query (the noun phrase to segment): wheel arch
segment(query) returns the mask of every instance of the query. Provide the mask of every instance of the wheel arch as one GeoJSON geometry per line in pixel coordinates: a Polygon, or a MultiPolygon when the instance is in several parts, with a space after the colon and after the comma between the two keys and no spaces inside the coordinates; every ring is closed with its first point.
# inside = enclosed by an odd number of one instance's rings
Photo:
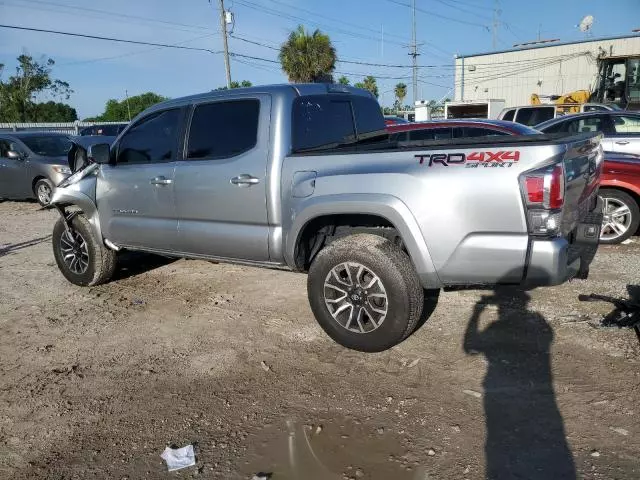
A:
{"type": "Polygon", "coordinates": [[[47,177],[41,174],[36,174],[38,175],[35,175],[31,183],[31,192],[35,195],[37,196],[35,191],[35,187],[38,181],[45,179],[49,179],[47,177]]]}
{"type": "Polygon", "coordinates": [[[299,257],[301,242],[309,236],[309,230],[331,225],[388,229],[392,229],[396,232],[409,256],[425,288],[439,288],[441,285],[419,225],[406,205],[396,197],[380,194],[349,194],[313,197],[293,210],[292,225],[285,240],[285,260],[288,265],[297,270],[305,270],[305,265],[301,262],[299,257]]]}
{"type": "Polygon", "coordinates": [[[96,237],[103,240],[97,207],[92,199],[84,193],[80,191],[73,191],[66,188],[64,189],[56,188],[52,195],[51,204],[64,208],[74,207],[79,209],[85,216],[88,220],[96,237]]]}

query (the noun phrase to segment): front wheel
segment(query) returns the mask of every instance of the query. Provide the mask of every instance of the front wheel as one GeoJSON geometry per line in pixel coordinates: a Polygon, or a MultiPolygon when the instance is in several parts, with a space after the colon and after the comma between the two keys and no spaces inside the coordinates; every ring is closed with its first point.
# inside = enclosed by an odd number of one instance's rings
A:
{"type": "Polygon", "coordinates": [[[46,206],[50,203],[53,190],[53,185],[48,179],[44,179],[44,178],[37,181],[34,187],[34,192],[38,201],[41,206],[46,206]]]}
{"type": "Polygon", "coordinates": [[[368,352],[382,351],[399,343],[412,333],[421,317],[424,300],[424,292],[411,261],[407,254],[387,239],[372,234],[356,234],[337,240],[318,253],[311,266],[308,277],[308,294],[311,307],[318,322],[328,335],[338,343],[348,348],[368,352]]]}
{"type": "Polygon", "coordinates": [[[59,218],[54,227],[52,239],[54,257],[61,272],[67,280],[76,285],[83,286],[93,286],[107,282],[113,275],[116,265],[116,252],[106,248],[101,239],[96,237],[87,218],[80,213],[71,220],[71,228],[67,230],[63,219],[59,218]]]}
{"type": "Polygon", "coordinates": [[[637,232],[640,222],[640,210],[638,204],[632,196],[620,190],[612,189],[601,189],[599,193],[603,200],[604,205],[603,214],[603,220],[601,232],[600,243],[607,244],[615,244],[620,243],[627,239],[637,232]]]}

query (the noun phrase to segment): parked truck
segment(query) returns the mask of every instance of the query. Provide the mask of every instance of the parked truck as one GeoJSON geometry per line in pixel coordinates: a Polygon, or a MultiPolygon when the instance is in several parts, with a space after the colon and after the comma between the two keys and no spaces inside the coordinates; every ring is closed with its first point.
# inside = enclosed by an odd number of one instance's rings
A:
{"type": "Polygon", "coordinates": [[[378,103],[368,92],[343,86],[314,84],[270,86],[211,92],[161,103],[141,113],[111,145],[91,145],[84,159],[81,150],[70,152],[74,165],[84,165],[56,189],[51,202],[62,214],[53,231],[53,254],[63,275],[75,285],[90,286],[107,282],[113,274],[119,251],[140,250],[169,256],[208,259],[308,273],[307,288],[312,311],[323,329],[338,343],[360,351],[382,351],[408,337],[422,318],[425,290],[454,286],[507,284],[556,285],[576,276],[585,278],[596,249],[602,217],[597,195],[603,156],[597,134],[508,136],[398,143],[389,139],[378,103]]]}

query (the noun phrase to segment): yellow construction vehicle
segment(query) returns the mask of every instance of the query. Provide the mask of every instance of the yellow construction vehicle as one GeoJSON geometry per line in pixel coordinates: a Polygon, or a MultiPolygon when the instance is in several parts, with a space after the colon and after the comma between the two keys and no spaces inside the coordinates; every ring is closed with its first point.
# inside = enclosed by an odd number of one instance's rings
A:
{"type": "Polygon", "coordinates": [[[540,95],[533,93],[530,100],[531,105],[542,105],[541,97],[550,101],[549,104],[555,105],[558,113],[562,115],[573,113],[578,113],[582,111],[582,105],[589,102],[591,96],[591,92],[584,90],[579,90],[562,95],[540,95]]]}

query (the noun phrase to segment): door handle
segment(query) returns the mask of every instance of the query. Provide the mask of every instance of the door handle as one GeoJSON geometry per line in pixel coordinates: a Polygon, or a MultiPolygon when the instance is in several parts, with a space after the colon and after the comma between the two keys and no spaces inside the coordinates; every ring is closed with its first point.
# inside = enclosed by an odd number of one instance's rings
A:
{"type": "Polygon", "coordinates": [[[168,185],[172,183],[172,180],[167,178],[163,176],[159,176],[154,178],[149,182],[153,185],[168,185]]]}
{"type": "Polygon", "coordinates": [[[232,184],[245,187],[254,185],[259,183],[260,181],[259,179],[248,174],[242,174],[232,178],[230,181],[232,184]]]}
{"type": "Polygon", "coordinates": [[[616,141],[615,143],[619,145],[625,145],[629,144],[629,141],[622,140],[620,141],[616,141]]]}

